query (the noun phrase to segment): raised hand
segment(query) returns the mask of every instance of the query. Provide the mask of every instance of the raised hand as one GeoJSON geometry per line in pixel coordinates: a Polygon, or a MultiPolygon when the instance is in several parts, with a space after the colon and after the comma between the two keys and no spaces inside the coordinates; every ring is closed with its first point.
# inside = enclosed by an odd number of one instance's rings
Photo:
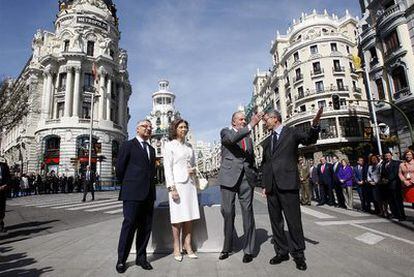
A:
{"type": "Polygon", "coordinates": [[[253,115],[249,124],[250,124],[251,127],[253,127],[257,125],[260,121],[263,118],[264,114],[263,112],[259,112],[259,113],[253,115]]]}
{"type": "Polygon", "coordinates": [[[323,112],[323,105],[318,111],[312,122],[312,126],[316,126],[319,125],[321,116],[322,116],[323,112]]]}

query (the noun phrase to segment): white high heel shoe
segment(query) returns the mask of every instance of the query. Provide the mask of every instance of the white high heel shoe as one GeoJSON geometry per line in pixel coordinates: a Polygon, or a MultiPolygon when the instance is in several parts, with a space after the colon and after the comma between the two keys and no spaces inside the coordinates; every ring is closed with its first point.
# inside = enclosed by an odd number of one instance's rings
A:
{"type": "Polygon", "coordinates": [[[198,259],[198,257],[194,252],[188,253],[187,250],[183,250],[183,254],[185,254],[191,259],[198,259]]]}
{"type": "Polygon", "coordinates": [[[182,262],[183,258],[183,255],[179,254],[180,255],[175,255],[173,256],[176,261],[181,262],[182,262]]]}

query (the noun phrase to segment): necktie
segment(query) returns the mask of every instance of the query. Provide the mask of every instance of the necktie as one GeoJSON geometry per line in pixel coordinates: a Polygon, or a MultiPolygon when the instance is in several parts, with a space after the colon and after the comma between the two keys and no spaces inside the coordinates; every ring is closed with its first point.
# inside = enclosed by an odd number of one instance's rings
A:
{"type": "Polygon", "coordinates": [[[246,151],[247,149],[247,138],[246,137],[242,139],[241,142],[242,147],[243,151],[246,151]]]}
{"type": "Polygon", "coordinates": [[[149,160],[149,157],[147,143],[148,142],[144,141],[142,143],[144,151],[147,153],[147,156],[149,160]]]}
{"type": "Polygon", "coordinates": [[[325,169],[325,164],[323,164],[321,168],[322,175],[324,173],[325,169]]]}
{"type": "Polygon", "coordinates": [[[90,179],[90,171],[87,171],[87,178],[86,178],[88,182],[90,179]]]}
{"type": "Polygon", "coordinates": [[[277,132],[272,132],[272,152],[274,152],[276,148],[277,143],[278,141],[277,132]]]}

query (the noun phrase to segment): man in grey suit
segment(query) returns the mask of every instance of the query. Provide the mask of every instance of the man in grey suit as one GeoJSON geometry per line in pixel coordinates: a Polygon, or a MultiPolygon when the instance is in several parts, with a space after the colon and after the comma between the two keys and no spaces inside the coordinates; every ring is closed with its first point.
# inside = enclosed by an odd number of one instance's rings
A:
{"type": "Polygon", "coordinates": [[[255,187],[257,179],[257,171],[254,165],[254,156],[252,140],[249,136],[253,127],[258,124],[261,118],[262,114],[257,114],[253,116],[250,123],[246,126],[246,119],[243,112],[235,112],[232,117],[232,127],[221,129],[221,141],[222,147],[221,151],[222,159],[220,170],[218,176],[218,183],[221,187],[221,210],[224,220],[224,245],[219,257],[220,261],[226,259],[232,251],[235,213],[235,197],[237,193],[242,212],[244,236],[245,240],[243,247],[244,254],[242,262],[247,263],[252,261],[255,244],[255,223],[252,204],[253,196],[253,188],[255,187]]]}
{"type": "Polygon", "coordinates": [[[282,125],[282,119],[281,114],[277,111],[268,112],[264,117],[267,129],[273,133],[263,142],[263,159],[262,164],[263,176],[262,180],[263,192],[267,197],[268,208],[274,242],[276,256],[271,259],[269,264],[278,264],[289,259],[289,252],[290,252],[296,264],[297,269],[305,271],[307,267],[304,254],[305,244],[302,226],[301,217],[299,193],[299,174],[297,165],[298,157],[298,148],[299,144],[308,145],[316,142],[319,134],[319,123],[322,112],[322,107],[318,112],[312,123],[309,133],[305,133],[296,128],[282,125]],[[289,232],[291,239],[291,249],[289,249],[288,241],[284,229],[284,221],[282,213],[283,213],[287,223],[289,232]]]}

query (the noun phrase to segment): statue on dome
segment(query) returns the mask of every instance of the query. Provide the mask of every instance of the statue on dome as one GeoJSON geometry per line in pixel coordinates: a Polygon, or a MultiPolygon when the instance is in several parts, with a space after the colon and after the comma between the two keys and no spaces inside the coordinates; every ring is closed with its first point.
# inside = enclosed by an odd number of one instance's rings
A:
{"type": "Polygon", "coordinates": [[[40,52],[42,46],[44,42],[44,35],[42,30],[40,29],[38,29],[32,41],[33,59],[38,59],[40,55],[41,50],[40,52]]]}
{"type": "Polygon", "coordinates": [[[107,54],[109,49],[109,46],[112,40],[109,38],[103,38],[105,39],[100,39],[99,42],[99,46],[101,49],[103,54],[107,54]]]}
{"type": "Polygon", "coordinates": [[[83,52],[84,46],[84,42],[82,38],[82,31],[80,29],[76,29],[75,32],[75,34],[73,40],[73,44],[72,46],[74,50],[79,50],[77,51],[83,52]]]}
{"type": "Polygon", "coordinates": [[[120,51],[119,58],[119,62],[120,70],[126,70],[127,68],[127,64],[128,56],[126,51],[122,49],[120,51]]]}

